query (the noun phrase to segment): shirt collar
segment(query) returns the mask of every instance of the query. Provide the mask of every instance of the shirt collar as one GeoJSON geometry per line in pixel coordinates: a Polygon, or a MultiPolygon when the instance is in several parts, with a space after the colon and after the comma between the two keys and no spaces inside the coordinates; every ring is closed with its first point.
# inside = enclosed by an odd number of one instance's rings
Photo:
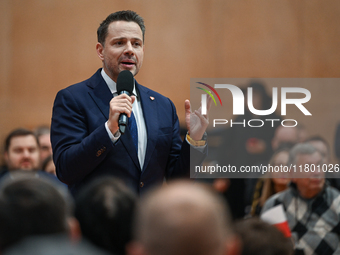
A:
{"type": "MultiPolygon", "coordinates": [[[[117,93],[117,87],[116,82],[115,82],[108,76],[104,70],[103,68],[101,71],[101,74],[106,83],[112,94],[117,93]]],[[[133,92],[131,93],[137,97],[136,89],[134,85],[133,90],[133,92]]]]}

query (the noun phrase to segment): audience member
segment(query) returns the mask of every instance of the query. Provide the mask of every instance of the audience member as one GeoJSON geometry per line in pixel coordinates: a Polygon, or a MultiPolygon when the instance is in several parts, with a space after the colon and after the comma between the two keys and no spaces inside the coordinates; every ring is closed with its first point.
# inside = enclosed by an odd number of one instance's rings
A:
{"type": "MultiPolygon", "coordinates": [[[[324,164],[328,164],[327,165],[331,163],[331,156],[330,147],[328,143],[325,139],[320,136],[312,136],[305,141],[309,143],[310,143],[322,153],[324,157],[324,164]]],[[[340,176],[339,171],[336,171],[329,166],[329,170],[333,172],[326,172],[326,179],[332,187],[334,187],[340,190],[340,176]]]]}
{"type": "MultiPolygon", "coordinates": [[[[279,126],[275,131],[275,135],[271,141],[271,145],[274,152],[284,147],[291,148],[299,141],[299,131],[297,127],[292,125],[296,124],[292,121],[286,121],[285,124],[287,126],[279,126]]],[[[255,207],[253,206],[254,198],[255,194],[255,202],[259,196],[256,196],[263,193],[257,191],[262,190],[263,182],[262,184],[263,179],[257,179],[261,176],[250,176],[252,177],[245,180],[246,185],[245,190],[245,202],[246,208],[245,210],[246,214],[257,215],[260,211],[253,209],[260,209],[263,205],[257,208],[257,202],[255,207]]],[[[267,164],[270,162],[269,161],[264,163],[267,164]]],[[[262,176],[262,172],[260,175],[262,176]]],[[[267,181],[270,182],[270,180],[267,181]]],[[[266,176],[269,177],[271,176],[266,176]]]]}
{"type": "MultiPolygon", "coordinates": [[[[228,128],[223,132],[222,140],[218,158],[219,165],[229,166],[227,165],[235,166],[238,170],[242,166],[250,166],[263,164],[267,164],[273,152],[271,145],[271,142],[274,136],[274,133],[280,122],[276,120],[273,125],[264,120],[267,119],[280,119],[282,118],[275,113],[265,116],[254,115],[246,106],[244,115],[240,115],[233,119],[233,123],[240,123],[228,128]],[[261,127],[252,127],[241,123],[246,123],[252,119],[258,119],[264,121],[266,124],[261,127]]],[[[234,219],[243,218],[246,212],[246,206],[251,203],[251,195],[253,188],[249,193],[247,189],[248,184],[243,178],[230,178],[228,185],[228,188],[224,194],[229,205],[234,219]]],[[[244,90],[244,94],[248,95],[248,89],[252,88],[252,99],[253,107],[258,110],[263,110],[270,109],[272,105],[272,100],[271,96],[267,94],[265,87],[262,83],[253,80],[244,90]]]]}
{"type": "Polygon", "coordinates": [[[110,176],[104,179],[98,179],[93,182],[82,190],[80,192],[76,198],[76,206],[75,215],[80,224],[83,235],[85,237],[94,244],[112,253],[121,255],[125,254],[126,244],[132,240],[132,222],[136,199],[135,194],[119,181],[110,176]]]}
{"type": "Polygon", "coordinates": [[[45,162],[43,161],[48,157],[52,155],[52,148],[50,138],[50,127],[46,126],[40,126],[36,128],[34,132],[37,137],[39,141],[40,147],[40,158],[41,162],[45,162]]]}
{"type": "Polygon", "coordinates": [[[16,170],[38,170],[40,166],[39,146],[39,142],[36,136],[29,130],[20,128],[14,130],[9,134],[5,140],[4,157],[7,166],[9,171],[16,170]]]}
{"type": "Polygon", "coordinates": [[[55,254],[105,254],[83,242],[71,244],[71,240],[75,241],[80,238],[80,233],[77,222],[72,216],[72,211],[71,202],[66,189],[52,184],[47,179],[37,178],[34,173],[21,171],[11,175],[11,178],[4,179],[1,185],[0,192],[0,252],[5,255],[28,254],[40,255],[55,254]]]}
{"type": "Polygon", "coordinates": [[[339,241],[340,227],[340,206],[339,208],[340,195],[339,191],[327,185],[325,181],[323,171],[305,171],[306,169],[315,167],[315,169],[324,162],[323,156],[315,147],[307,143],[296,145],[290,152],[289,164],[296,165],[297,171],[293,175],[292,184],[288,189],[273,196],[266,202],[263,208],[262,213],[281,203],[286,211],[288,223],[295,243],[295,251],[299,253],[320,255],[318,254],[338,254],[340,251],[339,241]],[[300,166],[303,168],[300,173],[300,166]]]}
{"type": "MultiPolygon", "coordinates": [[[[263,206],[267,199],[273,195],[286,189],[290,180],[289,176],[282,171],[276,172],[271,172],[262,178],[258,180],[255,189],[253,197],[252,205],[250,214],[253,216],[259,215],[263,206]]],[[[286,166],[288,162],[290,147],[282,147],[277,150],[273,155],[270,161],[269,160],[269,165],[274,168],[277,167],[286,166]]]]}
{"type": "Polygon", "coordinates": [[[257,218],[249,218],[251,219],[241,220],[235,223],[235,231],[239,236],[242,242],[242,251],[241,255],[293,255],[293,244],[291,239],[285,237],[276,227],[265,222],[257,218]]]}
{"type": "Polygon", "coordinates": [[[229,212],[223,199],[214,193],[212,189],[197,183],[196,184],[185,182],[175,182],[157,189],[142,198],[139,204],[136,214],[135,241],[129,245],[128,253],[135,255],[199,255],[208,254],[212,255],[223,254],[225,255],[238,254],[239,250],[239,241],[234,235],[230,220],[229,212]]]}

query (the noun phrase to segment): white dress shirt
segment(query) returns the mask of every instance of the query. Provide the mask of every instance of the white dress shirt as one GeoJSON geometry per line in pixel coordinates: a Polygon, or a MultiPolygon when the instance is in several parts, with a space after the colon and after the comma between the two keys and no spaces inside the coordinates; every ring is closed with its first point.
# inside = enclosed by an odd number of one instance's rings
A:
{"type": "MultiPolygon", "coordinates": [[[[140,98],[136,96],[136,99],[133,104],[132,110],[134,114],[136,121],[138,133],[138,157],[141,169],[143,169],[144,162],[145,158],[147,143],[147,137],[146,126],[143,114],[140,98]]],[[[115,82],[105,73],[104,69],[102,69],[101,74],[111,92],[114,96],[117,95],[117,87],[115,82]]],[[[113,143],[117,142],[120,136],[121,135],[119,131],[115,134],[113,135],[111,131],[110,131],[106,121],[105,126],[105,127],[113,143]]],[[[136,90],[134,85],[133,92],[134,93],[132,94],[137,95],[136,90]]]]}

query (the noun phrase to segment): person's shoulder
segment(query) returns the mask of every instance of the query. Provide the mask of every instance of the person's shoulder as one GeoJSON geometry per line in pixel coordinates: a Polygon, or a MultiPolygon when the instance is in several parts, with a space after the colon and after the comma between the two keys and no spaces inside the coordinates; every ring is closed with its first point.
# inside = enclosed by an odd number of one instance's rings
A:
{"type": "Polygon", "coordinates": [[[329,207],[330,210],[334,212],[338,215],[340,214],[340,192],[338,189],[331,186],[326,183],[325,194],[323,197],[327,203],[329,207]]]}
{"type": "Polygon", "coordinates": [[[266,202],[266,203],[271,204],[276,204],[274,203],[278,201],[282,202],[283,200],[283,199],[288,192],[287,191],[287,190],[280,192],[273,195],[269,197],[267,201],[266,202]]]}
{"type": "Polygon", "coordinates": [[[340,191],[336,188],[333,187],[329,185],[326,186],[326,191],[332,198],[332,200],[336,200],[335,199],[339,201],[340,204],[340,191]]]}
{"type": "Polygon", "coordinates": [[[163,95],[158,92],[140,84],[136,81],[137,87],[140,93],[146,93],[150,95],[155,96],[162,98],[167,98],[167,97],[163,95]]]}
{"type": "Polygon", "coordinates": [[[294,195],[290,186],[289,188],[283,191],[277,193],[268,198],[266,202],[265,202],[261,213],[262,213],[273,207],[274,207],[280,204],[284,204],[285,205],[290,203],[290,201],[294,195]]]}
{"type": "Polygon", "coordinates": [[[173,105],[173,103],[171,99],[161,94],[160,93],[146,87],[140,84],[136,81],[137,87],[139,91],[139,93],[145,93],[149,96],[151,100],[154,100],[162,102],[167,102],[173,105]]]}

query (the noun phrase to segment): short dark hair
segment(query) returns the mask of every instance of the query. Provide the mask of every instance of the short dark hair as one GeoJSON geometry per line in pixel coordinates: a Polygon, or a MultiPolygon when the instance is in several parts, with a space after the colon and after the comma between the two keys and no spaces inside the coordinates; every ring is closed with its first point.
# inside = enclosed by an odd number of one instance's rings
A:
{"type": "Polygon", "coordinates": [[[32,135],[35,139],[37,143],[38,146],[40,146],[39,140],[38,139],[36,135],[31,131],[27,129],[23,128],[19,128],[14,130],[6,137],[5,142],[5,148],[4,148],[6,152],[8,152],[9,148],[12,138],[16,137],[32,135]]]}
{"type": "Polygon", "coordinates": [[[143,41],[144,43],[145,28],[144,21],[142,17],[140,16],[135,12],[130,10],[125,10],[127,11],[120,11],[113,13],[112,13],[102,22],[97,30],[97,41],[103,45],[105,44],[105,40],[108,33],[108,28],[111,23],[115,21],[127,21],[134,22],[138,24],[142,31],[143,37],[143,41]]]}
{"type": "Polygon", "coordinates": [[[250,219],[242,220],[236,222],[235,227],[235,231],[240,237],[243,244],[243,247],[241,255],[293,255],[293,244],[290,238],[286,238],[277,228],[257,218],[248,218],[250,219]]]}
{"type": "Polygon", "coordinates": [[[83,236],[96,245],[115,254],[125,254],[125,248],[127,243],[132,240],[132,222],[136,201],[135,194],[122,183],[119,180],[112,177],[106,177],[95,180],[79,192],[75,200],[75,216],[80,224],[83,236]]]}
{"type": "Polygon", "coordinates": [[[0,251],[2,251],[26,237],[36,235],[41,235],[61,233],[66,233],[67,229],[67,217],[70,213],[68,203],[63,194],[50,182],[41,178],[37,178],[34,173],[24,171],[15,177],[9,178],[1,183],[0,196],[0,251]]]}

